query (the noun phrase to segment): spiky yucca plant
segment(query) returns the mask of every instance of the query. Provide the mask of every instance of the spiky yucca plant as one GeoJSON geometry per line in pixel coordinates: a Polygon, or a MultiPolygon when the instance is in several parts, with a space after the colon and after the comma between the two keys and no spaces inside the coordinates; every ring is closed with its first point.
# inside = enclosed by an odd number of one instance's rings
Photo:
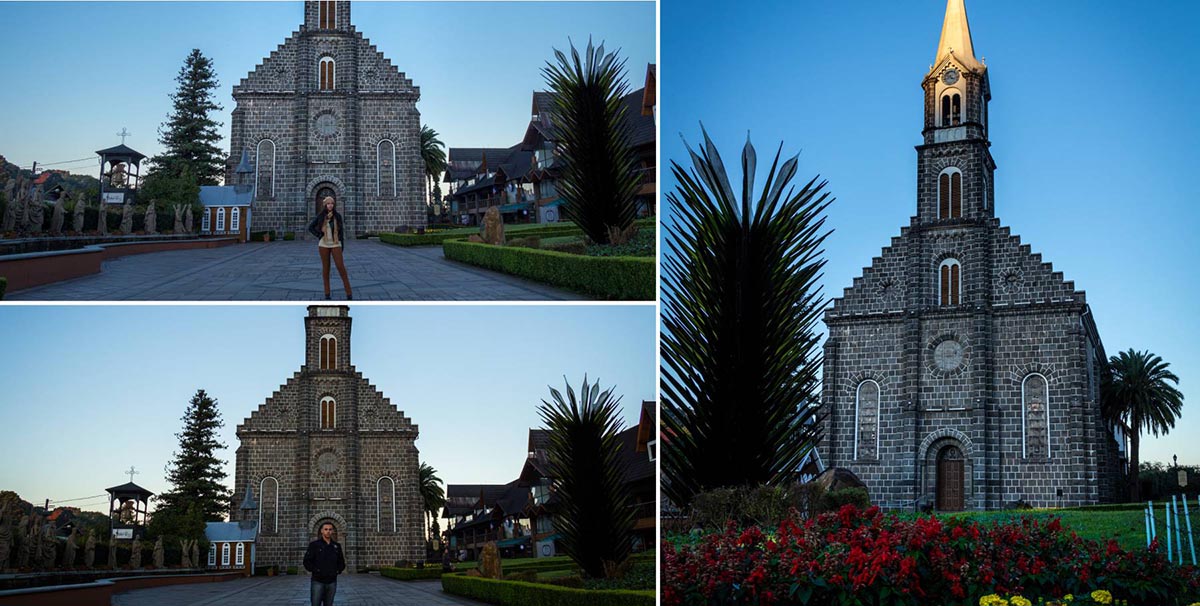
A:
{"type": "Polygon", "coordinates": [[[567,555],[591,578],[604,578],[621,567],[630,554],[634,513],[624,487],[626,466],[621,457],[621,444],[618,434],[623,429],[619,416],[620,397],[614,397],[612,388],[601,392],[599,382],[589,385],[586,375],[578,397],[568,382],[565,396],[551,387],[552,402],[543,401],[539,413],[549,431],[548,459],[555,481],[555,491],[561,502],[554,523],[567,555]]]}
{"type": "Polygon", "coordinates": [[[705,131],[703,148],[697,153],[688,147],[693,166],[690,172],[671,162],[678,189],[667,195],[676,223],[664,223],[668,253],[664,256],[662,320],[662,418],[664,434],[662,477],[664,494],[677,506],[687,506],[696,493],[719,487],[781,483],[790,479],[819,438],[818,377],[821,361],[817,323],[825,303],[818,284],[824,264],[822,244],[828,234],[822,213],[832,200],[816,178],[796,189],[797,158],[793,157],[780,166],[778,150],[760,193],[755,192],[756,153],[748,138],[742,153],[742,187],[735,193],[718,152],[705,131]]]}
{"type": "Polygon", "coordinates": [[[637,190],[636,159],[630,144],[622,99],[628,91],[625,75],[625,60],[619,58],[616,52],[605,54],[604,45],[593,47],[590,39],[583,58],[572,44],[569,57],[555,48],[556,64],[548,63],[542,71],[553,94],[553,125],[558,147],[556,153],[565,164],[558,188],[564,201],[563,212],[565,218],[576,223],[592,241],[602,244],[610,243],[610,232],[625,232],[636,218],[635,194],[637,190]]]}

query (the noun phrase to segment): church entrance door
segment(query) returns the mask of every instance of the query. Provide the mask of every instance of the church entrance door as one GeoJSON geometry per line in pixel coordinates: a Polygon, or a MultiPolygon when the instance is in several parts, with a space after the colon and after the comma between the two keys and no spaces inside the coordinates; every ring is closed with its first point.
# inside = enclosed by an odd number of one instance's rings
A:
{"type": "Polygon", "coordinates": [[[316,195],[314,202],[314,210],[313,217],[324,209],[322,202],[325,197],[334,197],[337,202],[337,211],[345,216],[344,201],[338,200],[335,191],[332,186],[325,185],[317,186],[316,195]]]}
{"type": "Polygon", "coordinates": [[[937,465],[937,508],[941,511],[961,511],[964,507],[964,459],[961,450],[955,446],[949,446],[939,451],[937,465]]]}

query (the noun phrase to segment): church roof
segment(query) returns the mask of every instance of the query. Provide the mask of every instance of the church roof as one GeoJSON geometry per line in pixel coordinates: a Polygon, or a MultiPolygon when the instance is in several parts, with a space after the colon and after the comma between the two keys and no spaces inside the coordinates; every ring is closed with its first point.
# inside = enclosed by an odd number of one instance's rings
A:
{"type": "Polygon", "coordinates": [[[205,535],[208,542],[254,542],[257,532],[257,522],[253,522],[247,528],[243,528],[238,522],[206,522],[205,535]]]}
{"type": "Polygon", "coordinates": [[[250,206],[254,192],[248,187],[242,189],[235,186],[200,186],[200,192],[199,199],[202,205],[207,207],[218,206],[250,206]]]}
{"type": "Polygon", "coordinates": [[[985,71],[986,67],[975,58],[964,0],[948,0],[942,30],[935,57],[934,66],[935,70],[947,58],[951,56],[966,69],[977,72],[985,71]]]}
{"type": "Polygon", "coordinates": [[[130,157],[135,164],[147,156],[123,144],[116,146],[96,151],[96,154],[103,156],[130,157]]]}
{"type": "Polygon", "coordinates": [[[118,486],[107,488],[106,492],[116,495],[128,495],[132,494],[142,496],[152,496],[154,493],[132,482],[128,482],[118,486]]]}

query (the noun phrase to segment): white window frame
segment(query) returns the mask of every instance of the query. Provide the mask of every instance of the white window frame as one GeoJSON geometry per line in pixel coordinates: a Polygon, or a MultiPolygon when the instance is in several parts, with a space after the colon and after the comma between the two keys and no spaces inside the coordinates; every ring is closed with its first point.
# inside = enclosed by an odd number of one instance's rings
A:
{"type": "Polygon", "coordinates": [[[270,143],[271,147],[271,172],[270,189],[266,197],[270,197],[274,195],[276,158],[276,146],[273,140],[266,138],[260,141],[256,147],[255,166],[255,177],[254,186],[256,189],[255,197],[258,198],[259,169],[261,165],[262,151],[262,147],[264,143],[270,143]]]}
{"type": "Polygon", "coordinates": [[[217,548],[215,543],[210,543],[210,548],[208,556],[208,566],[216,566],[217,548]]]}
{"type": "Polygon", "coordinates": [[[944,306],[952,306],[953,302],[942,303],[941,299],[942,287],[942,268],[948,266],[958,266],[959,270],[959,280],[957,285],[951,285],[957,287],[956,297],[952,295],[951,300],[957,298],[959,306],[963,303],[962,290],[962,284],[964,280],[964,275],[961,262],[956,258],[951,257],[943,260],[939,265],[937,270],[938,284],[938,289],[937,294],[939,307],[944,306]]]}
{"type": "Polygon", "coordinates": [[[318,87],[319,92],[332,92],[336,90],[336,61],[331,57],[326,56],[321,58],[319,62],[318,87]],[[321,88],[321,77],[323,73],[323,67],[327,62],[331,64],[331,68],[329,72],[329,88],[321,88]]]}
{"type": "MultiPolygon", "coordinates": [[[[270,532],[278,532],[279,508],[279,499],[280,487],[278,479],[272,476],[267,476],[260,480],[260,499],[265,493],[265,482],[270,479],[275,483],[274,506],[274,513],[273,526],[270,532]]],[[[262,524],[263,515],[266,504],[264,500],[263,507],[259,508],[258,528],[264,530],[262,524]]]]}
{"type": "Polygon", "coordinates": [[[938,100],[938,112],[939,116],[938,127],[949,128],[961,126],[965,123],[966,97],[962,90],[955,87],[948,87],[941,90],[941,95],[938,100]],[[953,96],[957,94],[960,98],[960,103],[958,115],[958,124],[953,124],[953,96]],[[948,103],[949,107],[949,115],[942,108],[942,99],[949,99],[948,103]],[[946,119],[948,115],[952,119],[948,121],[946,119]]]}
{"type": "Polygon", "coordinates": [[[391,149],[391,178],[392,190],[391,197],[396,197],[397,193],[396,172],[396,146],[395,142],[385,138],[380,140],[377,144],[377,164],[376,168],[377,186],[377,195],[383,197],[381,186],[381,168],[382,160],[381,145],[385,142],[389,142],[391,149]]]}
{"type": "Polygon", "coordinates": [[[937,203],[937,215],[938,219],[946,219],[951,217],[942,215],[941,204],[941,175],[949,175],[948,182],[951,189],[948,193],[950,205],[950,211],[952,215],[953,207],[953,174],[958,173],[960,180],[960,189],[959,193],[960,205],[965,202],[965,178],[963,172],[958,167],[947,167],[938,174],[936,181],[936,191],[937,195],[935,199],[937,203]]]}
{"type": "Polygon", "coordinates": [[[230,560],[230,546],[228,542],[224,542],[222,546],[221,566],[229,566],[230,560]]]}
{"type": "Polygon", "coordinates": [[[240,207],[234,207],[231,209],[230,226],[230,231],[235,232],[240,232],[240,207]]]}
{"type": "Polygon", "coordinates": [[[383,532],[382,524],[380,520],[381,512],[381,482],[386,479],[391,484],[391,511],[392,515],[391,528],[390,532],[396,532],[397,527],[396,522],[396,499],[395,480],[388,476],[382,476],[377,480],[376,487],[376,510],[377,532],[383,532]]]}
{"type": "Polygon", "coordinates": [[[226,223],[226,213],[224,207],[219,207],[217,210],[217,221],[216,232],[224,232],[226,223]]]}
{"type": "Polygon", "coordinates": [[[203,213],[201,231],[203,232],[207,232],[211,231],[211,209],[205,208],[203,213]]]}
{"type": "Polygon", "coordinates": [[[337,370],[337,349],[338,341],[336,336],[330,333],[326,333],[320,337],[319,344],[319,358],[318,362],[319,370],[337,370]],[[321,357],[328,349],[323,345],[327,338],[334,344],[332,350],[333,354],[328,361],[328,369],[324,363],[324,359],[321,357]]]}
{"type": "Polygon", "coordinates": [[[244,558],[245,546],[243,542],[238,542],[236,547],[235,554],[235,565],[239,567],[244,566],[244,558]]]}
{"type": "Polygon", "coordinates": [[[864,385],[869,382],[874,384],[877,392],[877,398],[875,414],[876,418],[875,423],[876,428],[875,435],[876,447],[875,445],[876,460],[880,459],[879,453],[880,443],[880,432],[879,428],[882,393],[881,387],[878,382],[873,379],[865,379],[859,383],[856,388],[855,401],[853,456],[852,460],[859,460],[858,452],[859,436],[859,415],[861,403],[861,390],[864,385]]]}
{"type": "Polygon", "coordinates": [[[1026,382],[1032,377],[1036,376],[1042,379],[1044,387],[1046,426],[1046,458],[1051,459],[1051,440],[1049,382],[1047,377],[1040,373],[1034,372],[1028,374],[1022,379],[1021,386],[1021,420],[1022,454],[1022,458],[1028,458],[1027,449],[1027,419],[1026,382]]]}
{"type": "Polygon", "coordinates": [[[325,395],[320,400],[320,404],[319,415],[323,414],[325,401],[328,401],[332,403],[331,410],[331,422],[330,427],[325,427],[323,419],[321,419],[320,427],[322,430],[331,429],[336,429],[336,406],[337,408],[336,399],[331,396],[325,395]]]}

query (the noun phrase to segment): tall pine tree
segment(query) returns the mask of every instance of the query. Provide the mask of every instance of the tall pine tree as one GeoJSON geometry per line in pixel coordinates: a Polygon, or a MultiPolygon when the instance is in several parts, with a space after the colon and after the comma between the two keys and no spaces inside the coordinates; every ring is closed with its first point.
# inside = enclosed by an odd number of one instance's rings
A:
{"type": "Polygon", "coordinates": [[[159,129],[159,141],[165,148],[163,153],[154,157],[151,175],[176,179],[183,176],[185,167],[189,169],[199,185],[217,185],[224,172],[223,151],[215,144],[221,140],[217,129],[223,125],[210,118],[210,112],[224,109],[214,101],[213,92],[219,85],[211,61],[197,49],[192,49],[176,79],[178,86],[177,91],[171,95],[174,110],[159,129]]]}
{"type": "Polygon", "coordinates": [[[224,519],[229,510],[230,494],[222,482],[228,476],[223,469],[224,462],[216,456],[216,450],[226,446],[217,440],[217,430],[223,426],[216,401],[200,388],[192,398],[182,419],[184,426],[182,432],[176,435],[180,442],[180,450],[174,453],[174,460],[167,466],[166,475],[172,486],[171,492],[160,495],[160,509],[180,513],[186,512],[190,506],[202,513],[205,521],[216,521],[224,519]]]}

